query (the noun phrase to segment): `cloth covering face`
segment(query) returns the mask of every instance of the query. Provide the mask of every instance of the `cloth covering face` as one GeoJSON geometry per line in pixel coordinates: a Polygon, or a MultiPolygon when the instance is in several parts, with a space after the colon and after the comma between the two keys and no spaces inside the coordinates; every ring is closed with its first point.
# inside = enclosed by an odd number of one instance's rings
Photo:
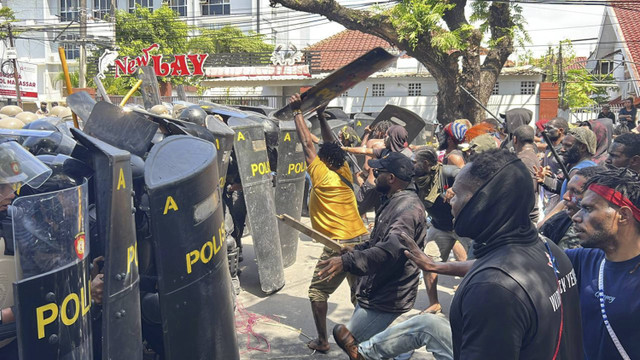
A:
{"type": "Polygon", "coordinates": [[[389,138],[388,148],[393,152],[400,152],[407,147],[408,132],[404,127],[397,125],[393,125],[388,129],[387,134],[389,138]]]}
{"type": "Polygon", "coordinates": [[[608,150],[612,142],[613,126],[613,122],[608,118],[602,118],[604,119],[590,120],[589,122],[591,126],[592,131],[595,133],[597,142],[595,154],[593,159],[595,163],[599,165],[605,162],[608,156],[608,150]]]}
{"type": "Polygon", "coordinates": [[[510,162],[497,172],[483,185],[474,194],[455,219],[454,226],[456,233],[460,236],[474,239],[473,249],[476,258],[480,258],[496,248],[509,244],[529,244],[538,241],[537,231],[529,217],[536,201],[531,183],[531,175],[522,161],[518,159],[510,162]]]}

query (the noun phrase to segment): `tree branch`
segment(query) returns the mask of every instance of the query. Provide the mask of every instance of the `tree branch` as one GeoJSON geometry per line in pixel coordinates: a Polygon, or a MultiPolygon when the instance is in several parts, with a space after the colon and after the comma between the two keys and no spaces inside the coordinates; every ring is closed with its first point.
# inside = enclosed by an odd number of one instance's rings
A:
{"type": "Polygon", "coordinates": [[[449,2],[456,5],[452,10],[446,11],[443,15],[443,19],[447,25],[450,31],[454,31],[458,29],[463,25],[467,25],[468,23],[465,13],[465,8],[468,0],[453,0],[449,2]]]}

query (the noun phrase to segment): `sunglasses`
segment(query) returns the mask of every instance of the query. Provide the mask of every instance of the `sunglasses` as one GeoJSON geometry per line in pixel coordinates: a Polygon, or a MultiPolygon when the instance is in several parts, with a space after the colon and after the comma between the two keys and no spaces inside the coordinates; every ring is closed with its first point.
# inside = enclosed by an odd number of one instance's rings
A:
{"type": "Polygon", "coordinates": [[[376,176],[376,178],[382,173],[389,173],[389,171],[381,169],[374,169],[373,172],[375,178],[376,176]]]}

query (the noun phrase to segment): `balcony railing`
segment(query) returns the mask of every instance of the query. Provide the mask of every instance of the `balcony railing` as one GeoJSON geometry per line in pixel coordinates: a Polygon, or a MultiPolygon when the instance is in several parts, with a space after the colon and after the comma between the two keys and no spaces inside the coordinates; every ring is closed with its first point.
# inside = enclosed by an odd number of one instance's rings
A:
{"type": "MultiPolygon", "coordinates": [[[[205,67],[241,67],[264,66],[273,65],[272,57],[273,53],[271,52],[240,52],[238,53],[224,53],[210,54],[205,63],[205,67]]],[[[320,57],[320,53],[317,51],[301,51],[303,57],[295,64],[304,64],[309,65],[310,72],[313,73],[314,65],[319,65],[320,57]]],[[[293,55],[293,51],[283,51],[285,58],[293,55]]]]}

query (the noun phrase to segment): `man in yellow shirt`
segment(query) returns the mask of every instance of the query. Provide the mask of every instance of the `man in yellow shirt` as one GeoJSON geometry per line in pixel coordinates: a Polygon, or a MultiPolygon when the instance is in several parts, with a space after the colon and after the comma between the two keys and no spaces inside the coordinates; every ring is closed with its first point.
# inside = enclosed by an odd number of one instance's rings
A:
{"type": "MultiPolygon", "coordinates": [[[[357,210],[357,204],[352,183],[352,175],[346,159],[346,153],[335,140],[330,128],[323,114],[323,109],[318,109],[318,118],[321,128],[323,143],[316,154],[310,131],[306,125],[300,108],[301,102],[299,94],[295,94],[290,99],[290,104],[294,113],[294,120],[298,136],[303,148],[307,165],[307,171],[310,175],[312,184],[309,202],[309,210],[312,227],[327,236],[344,244],[356,244],[366,240],[367,230],[357,210]]],[[[354,276],[343,273],[326,281],[322,280],[318,275],[319,269],[317,265],[308,291],[313,315],[318,334],[318,338],[308,343],[308,347],[323,353],[328,351],[330,347],[328,340],[326,327],[327,303],[328,298],[346,278],[350,285],[353,299],[353,285],[354,276]]],[[[325,247],[318,262],[340,254],[325,247]]]]}

